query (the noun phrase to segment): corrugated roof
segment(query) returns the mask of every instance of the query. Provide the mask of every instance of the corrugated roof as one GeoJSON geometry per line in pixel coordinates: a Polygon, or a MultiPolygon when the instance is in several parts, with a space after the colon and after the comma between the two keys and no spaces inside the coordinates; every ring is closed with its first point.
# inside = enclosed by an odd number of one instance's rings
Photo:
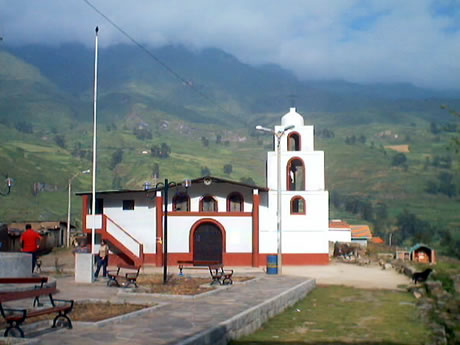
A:
{"type": "Polygon", "coordinates": [[[351,225],[352,236],[351,234],[352,239],[370,239],[372,238],[372,234],[370,229],[368,225],[351,225]]]}
{"type": "MultiPolygon", "coordinates": [[[[257,189],[261,191],[268,191],[268,188],[255,185],[252,185],[230,180],[215,177],[211,176],[206,176],[191,180],[192,187],[195,184],[202,184],[208,181],[212,183],[227,183],[253,189],[257,189]]],[[[153,192],[158,190],[162,190],[161,185],[157,188],[152,188],[147,190],[143,189],[108,190],[102,191],[97,191],[96,194],[109,194],[130,193],[141,193],[139,192],[145,193],[146,191],[153,192]]],[[[91,195],[91,192],[79,192],[75,195],[91,195]]],[[[182,181],[176,185],[178,187],[183,185],[182,181]]],[[[170,188],[175,188],[174,186],[170,188]]]]}
{"type": "Polygon", "coordinates": [[[349,225],[346,221],[340,220],[331,220],[329,223],[329,228],[345,228],[349,229],[350,227],[350,223],[349,225]]]}

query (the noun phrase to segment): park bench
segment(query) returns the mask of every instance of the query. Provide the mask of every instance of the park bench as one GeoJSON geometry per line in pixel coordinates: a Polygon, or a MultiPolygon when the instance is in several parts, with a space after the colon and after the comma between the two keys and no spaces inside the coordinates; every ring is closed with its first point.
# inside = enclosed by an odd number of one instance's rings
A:
{"type": "Polygon", "coordinates": [[[56,287],[35,287],[34,289],[21,291],[4,292],[0,293],[0,312],[5,321],[9,324],[5,330],[4,335],[6,338],[8,335],[24,337],[24,332],[21,328],[22,323],[27,319],[44,315],[57,313],[53,321],[52,328],[65,326],[70,329],[72,328],[72,323],[68,315],[72,310],[74,302],[73,300],[54,299],[52,294],[56,294],[58,291],[56,287]],[[49,296],[49,305],[43,306],[42,304],[40,308],[5,308],[3,304],[6,302],[11,302],[34,298],[34,304],[36,299],[43,296],[49,296]]]}
{"type": "MultiPolygon", "coordinates": [[[[39,283],[41,285],[36,285],[33,287],[38,288],[43,288],[48,281],[48,277],[11,277],[7,278],[0,278],[0,284],[35,284],[39,283]]],[[[39,297],[36,297],[33,302],[33,306],[41,306],[39,299],[39,297]]]]}
{"type": "Polygon", "coordinates": [[[128,287],[133,284],[137,289],[138,286],[136,281],[139,275],[140,270],[140,266],[117,265],[117,270],[110,270],[106,273],[109,279],[107,282],[107,286],[112,287],[112,286],[121,287],[128,287]]]}
{"type": "Polygon", "coordinates": [[[183,272],[184,269],[207,269],[212,265],[217,265],[221,263],[218,261],[214,261],[194,260],[179,260],[178,262],[177,260],[179,271],[179,275],[182,276],[184,275],[183,272]]]}
{"type": "Polygon", "coordinates": [[[212,280],[211,285],[213,285],[216,283],[220,285],[229,285],[233,284],[232,277],[234,270],[230,269],[225,270],[223,264],[218,264],[216,265],[209,265],[209,270],[212,280]]]}

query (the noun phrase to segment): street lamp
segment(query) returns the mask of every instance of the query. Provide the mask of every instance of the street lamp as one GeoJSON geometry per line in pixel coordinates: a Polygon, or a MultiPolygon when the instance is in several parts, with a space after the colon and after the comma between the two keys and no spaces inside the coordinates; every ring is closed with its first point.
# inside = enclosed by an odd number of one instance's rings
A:
{"type": "Polygon", "coordinates": [[[66,243],[66,247],[70,247],[70,232],[71,212],[71,184],[73,180],[74,179],[81,174],[89,174],[90,170],[88,169],[83,171],[78,172],[71,177],[68,181],[68,204],[67,223],[66,243]]]}
{"type": "Polygon", "coordinates": [[[276,152],[277,156],[277,254],[278,274],[282,274],[282,252],[281,215],[281,158],[280,145],[282,136],[289,130],[293,129],[296,126],[291,125],[277,131],[259,125],[256,126],[256,130],[272,134],[277,140],[277,148],[276,152]]]}
{"type": "Polygon", "coordinates": [[[6,185],[7,187],[7,191],[4,193],[0,192],[0,195],[3,196],[8,196],[6,195],[10,194],[11,189],[13,185],[13,179],[7,176],[5,180],[6,185]]]}
{"type": "MultiPolygon", "coordinates": [[[[175,182],[171,182],[167,179],[165,179],[164,183],[162,182],[157,183],[155,187],[156,190],[162,190],[163,194],[164,202],[164,225],[163,258],[163,283],[166,284],[167,282],[167,275],[168,253],[168,196],[168,192],[170,188],[178,186],[175,182]]],[[[191,181],[186,179],[183,183],[186,189],[191,186],[191,181]]]]}

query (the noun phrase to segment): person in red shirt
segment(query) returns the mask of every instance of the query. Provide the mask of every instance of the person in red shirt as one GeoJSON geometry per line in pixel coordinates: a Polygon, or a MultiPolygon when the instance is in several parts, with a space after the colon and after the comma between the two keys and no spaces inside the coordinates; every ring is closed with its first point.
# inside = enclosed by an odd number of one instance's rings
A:
{"type": "Polygon", "coordinates": [[[25,231],[21,236],[20,241],[23,252],[32,254],[32,274],[35,268],[37,260],[37,252],[39,248],[40,242],[41,237],[39,233],[32,229],[31,224],[26,224],[25,231]]]}

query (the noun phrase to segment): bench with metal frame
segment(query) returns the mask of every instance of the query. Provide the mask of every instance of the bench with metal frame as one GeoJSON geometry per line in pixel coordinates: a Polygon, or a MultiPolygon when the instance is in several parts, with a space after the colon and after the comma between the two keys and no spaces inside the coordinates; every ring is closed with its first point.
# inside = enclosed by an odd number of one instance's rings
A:
{"type": "Polygon", "coordinates": [[[8,325],[4,333],[5,338],[9,335],[24,337],[24,332],[21,328],[22,323],[29,318],[50,314],[57,313],[57,314],[53,320],[52,328],[59,327],[66,327],[70,329],[72,328],[72,323],[68,315],[73,310],[74,300],[53,299],[53,295],[58,292],[57,287],[37,287],[31,290],[4,292],[0,293],[0,313],[8,325]],[[41,296],[49,296],[49,305],[44,307],[28,309],[29,308],[5,308],[3,304],[7,302],[17,301],[27,299],[34,298],[34,303],[41,296]]]}
{"type": "Polygon", "coordinates": [[[209,270],[212,280],[211,285],[217,284],[222,285],[229,285],[233,284],[232,277],[234,271],[233,269],[229,269],[225,270],[223,264],[218,264],[216,265],[209,265],[209,270]]]}
{"type": "Polygon", "coordinates": [[[179,275],[182,276],[184,275],[183,272],[184,269],[207,269],[212,265],[217,265],[222,264],[218,261],[207,261],[201,260],[197,261],[193,260],[179,260],[178,262],[177,260],[179,271],[179,275]]]}
{"type": "Polygon", "coordinates": [[[141,266],[118,265],[116,270],[111,270],[107,271],[107,275],[109,279],[107,282],[107,286],[112,287],[112,286],[121,287],[128,287],[133,284],[136,288],[138,287],[137,282],[138,277],[140,272],[141,266]]]}

